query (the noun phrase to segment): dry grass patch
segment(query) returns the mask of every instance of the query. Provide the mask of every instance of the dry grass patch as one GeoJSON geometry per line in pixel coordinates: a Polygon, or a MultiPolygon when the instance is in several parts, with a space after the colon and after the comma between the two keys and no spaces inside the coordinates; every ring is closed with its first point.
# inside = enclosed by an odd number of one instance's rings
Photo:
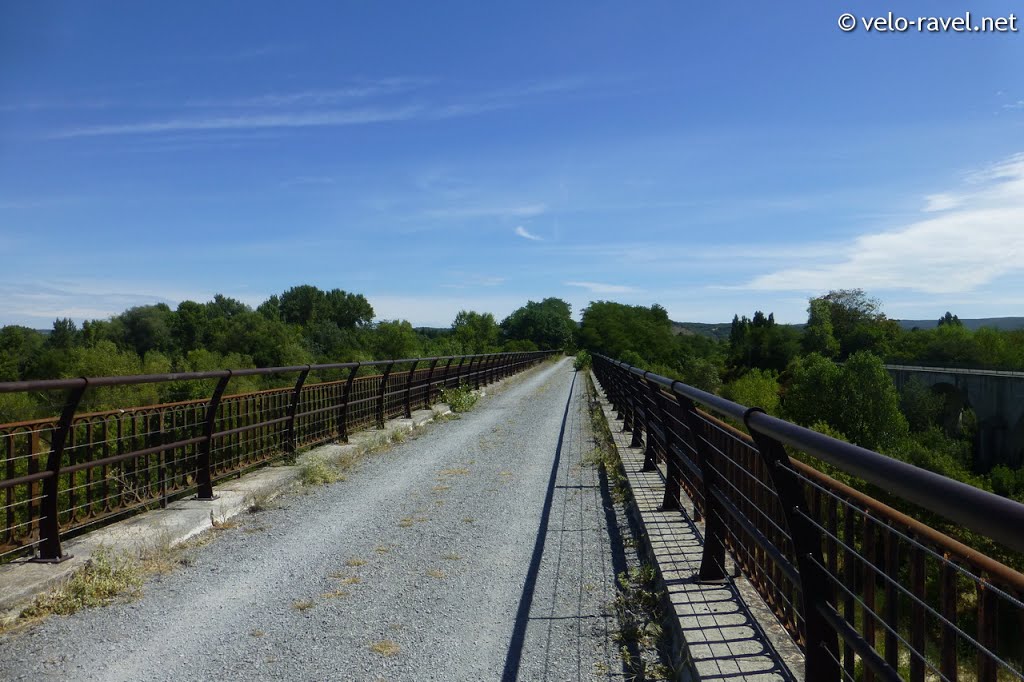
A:
{"type": "Polygon", "coordinates": [[[451,489],[451,486],[443,484],[440,484],[433,486],[432,490],[436,492],[443,492],[451,489]]]}
{"type": "Polygon", "coordinates": [[[442,579],[446,577],[446,574],[442,569],[432,568],[427,570],[426,574],[431,577],[437,579],[442,579]]]}
{"type": "Polygon", "coordinates": [[[316,603],[311,600],[307,599],[301,599],[293,602],[292,606],[297,610],[302,611],[306,611],[314,607],[316,603]]]}
{"type": "Polygon", "coordinates": [[[259,629],[253,629],[249,634],[253,637],[257,638],[265,636],[266,633],[263,630],[259,629]]]}
{"type": "Polygon", "coordinates": [[[397,655],[400,649],[396,643],[390,640],[381,640],[370,644],[369,649],[373,652],[382,656],[389,657],[397,655]]]}
{"type": "Polygon", "coordinates": [[[461,560],[462,557],[460,555],[453,553],[449,553],[442,555],[443,559],[451,561],[456,561],[461,560]]]}
{"type": "Polygon", "coordinates": [[[465,467],[456,467],[439,471],[438,474],[439,480],[456,476],[469,475],[471,471],[465,467]]]}
{"type": "Polygon", "coordinates": [[[360,558],[352,558],[345,561],[345,565],[349,567],[357,567],[365,565],[368,562],[360,558]]]}
{"type": "Polygon", "coordinates": [[[342,589],[338,589],[330,592],[326,592],[321,594],[321,598],[326,599],[330,599],[341,598],[349,596],[350,592],[346,590],[342,589]]]}
{"type": "Polygon", "coordinates": [[[472,517],[464,517],[462,520],[464,523],[471,524],[475,522],[475,519],[472,517]]]}
{"type": "Polygon", "coordinates": [[[390,546],[381,545],[376,547],[374,551],[378,554],[387,554],[391,551],[392,547],[390,546]]]}
{"type": "Polygon", "coordinates": [[[403,528],[408,528],[414,526],[414,519],[411,517],[403,517],[398,523],[399,526],[403,528]]]}
{"type": "Polygon", "coordinates": [[[358,576],[348,576],[343,578],[339,578],[341,583],[341,584],[348,585],[360,584],[362,579],[358,576]]]}
{"type": "Polygon", "coordinates": [[[139,589],[143,581],[143,572],[139,561],[131,557],[115,555],[102,546],[95,552],[82,569],[73,574],[64,584],[45,594],[37,596],[33,603],[21,612],[20,617],[26,619],[42,618],[52,614],[70,615],[83,608],[107,605],[119,597],[134,598],[139,595],[139,589]]]}

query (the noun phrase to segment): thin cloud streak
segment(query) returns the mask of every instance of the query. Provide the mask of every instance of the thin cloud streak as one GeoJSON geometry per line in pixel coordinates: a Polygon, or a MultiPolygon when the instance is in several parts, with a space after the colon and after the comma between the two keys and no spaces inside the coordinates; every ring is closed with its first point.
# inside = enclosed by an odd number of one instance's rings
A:
{"type": "Polygon", "coordinates": [[[242,130],[250,129],[273,128],[335,127],[410,120],[424,113],[424,108],[416,106],[394,109],[378,109],[344,110],[308,113],[246,115],[208,118],[189,118],[133,123],[91,126],[69,129],[49,135],[51,139],[63,139],[123,135],[139,135],[196,131],[242,130]]]}
{"type": "Polygon", "coordinates": [[[537,241],[543,241],[543,238],[533,234],[528,231],[522,226],[517,226],[514,231],[516,235],[517,235],[528,240],[537,241]]]}
{"type": "Polygon", "coordinates": [[[595,294],[619,294],[640,293],[640,290],[634,287],[621,285],[583,281],[569,281],[562,283],[566,286],[583,288],[595,294]]]}

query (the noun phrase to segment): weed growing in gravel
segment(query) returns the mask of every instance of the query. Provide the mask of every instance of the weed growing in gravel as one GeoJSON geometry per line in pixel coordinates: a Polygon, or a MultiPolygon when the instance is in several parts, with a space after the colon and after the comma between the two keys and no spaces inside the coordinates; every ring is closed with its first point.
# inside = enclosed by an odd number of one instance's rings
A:
{"type": "Polygon", "coordinates": [[[441,484],[433,486],[432,490],[436,492],[443,492],[449,490],[452,486],[441,484]]]}
{"type": "Polygon", "coordinates": [[[266,634],[263,630],[259,629],[255,629],[250,632],[251,637],[255,637],[257,638],[262,637],[266,634]]]}
{"type": "Polygon", "coordinates": [[[314,607],[316,603],[311,600],[307,599],[301,599],[293,602],[293,608],[302,612],[306,611],[314,607]]]}
{"type": "Polygon", "coordinates": [[[392,548],[391,546],[386,546],[382,545],[375,548],[375,552],[379,554],[386,554],[390,552],[392,548]]]}
{"type": "Polygon", "coordinates": [[[456,476],[470,475],[470,469],[463,467],[457,467],[455,468],[444,469],[438,472],[438,480],[442,480],[456,476]]]}
{"type": "Polygon", "coordinates": [[[395,430],[391,435],[391,442],[398,444],[403,443],[406,439],[408,435],[407,431],[401,430],[395,430]]]}
{"type": "Polygon", "coordinates": [[[222,507],[220,514],[216,515],[212,509],[210,512],[210,517],[211,525],[214,530],[229,530],[237,527],[238,523],[229,519],[222,507]]]}
{"type": "Polygon", "coordinates": [[[350,576],[344,577],[339,574],[335,574],[331,577],[334,577],[340,580],[341,584],[346,585],[352,585],[361,583],[361,578],[358,576],[350,576]]]}
{"type": "Polygon", "coordinates": [[[443,559],[451,561],[456,561],[461,560],[462,557],[460,555],[453,553],[449,553],[442,555],[443,559]]]}
{"type": "Polygon", "coordinates": [[[441,394],[440,401],[448,405],[452,411],[456,413],[469,411],[479,399],[479,395],[474,392],[465,384],[457,388],[442,389],[441,394]]]}
{"type": "Polygon", "coordinates": [[[397,655],[400,649],[396,643],[390,640],[383,640],[371,643],[369,647],[371,651],[382,656],[389,657],[397,655]]]}
{"type": "Polygon", "coordinates": [[[399,526],[403,528],[408,528],[414,526],[414,519],[411,517],[403,517],[398,523],[399,526]]]}
{"type": "Polygon", "coordinates": [[[83,608],[106,605],[119,596],[136,597],[143,580],[142,568],[139,561],[127,556],[114,555],[110,550],[101,547],[92,556],[82,569],[73,574],[63,585],[48,593],[37,597],[33,603],[22,611],[21,618],[40,618],[51,614],[70,615],[83,608]]]}
{"type": "Polygon", "coordinates": [[[367,562],[360,558],[354,558],[346,560],[345,565],[351,567],[357,567],[365,565],[367,562]]]}
{"type": "Polygon", "coordinates": [[[472,517],[464,517],[462,520],[464,523],[471,524],[475,522],[475,519],[472,517]]]}
{"type": "Polygon", "coordinates": [[[321,594],[321,598],[326,599],[330,599],[341,598],[349,596],[351,594],[346,590],[338,589],[333,591],[321,594]]]}
{"type": "Polygon", "coordinates": [[[304,486],[317,486],[330,484],[339,481],[344,480],[345,476],[339,470],[326,460],[317,458],[310,458],[303,463],[300,470],[300,480],[304,486]]]}
{"type": "Polygon", "coordinates": [[[264,491],[252,492],[248,493],[245,499],[246,510],[251,514],[255,514],[272,509],[279,508],[280,505],[275,501],[276,496],[275,491],[265,490],[264,491]]]}
{"type": "Polygon", "coordinates": [[[434,568],[426,570],[427,575],[433,578],[438,579],[442,579],[446,577],[446,573],[442,570],[434,568]]]}

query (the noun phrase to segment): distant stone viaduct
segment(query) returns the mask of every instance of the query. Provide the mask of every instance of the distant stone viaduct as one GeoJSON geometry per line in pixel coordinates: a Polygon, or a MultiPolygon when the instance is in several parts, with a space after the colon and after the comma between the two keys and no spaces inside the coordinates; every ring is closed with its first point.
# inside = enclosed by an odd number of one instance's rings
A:
{"type": "Polygon", "coordinates": [[[1024,458],[1024,372],[1019,372],[893,365],[886,365],[899,391],[913,377],[946,397],[947,418],[958,418],[965,408],[973,409],[978,422],[977,467],[984,471],[1001,464],[1015,468],[1021,466],[1024,458]]]}

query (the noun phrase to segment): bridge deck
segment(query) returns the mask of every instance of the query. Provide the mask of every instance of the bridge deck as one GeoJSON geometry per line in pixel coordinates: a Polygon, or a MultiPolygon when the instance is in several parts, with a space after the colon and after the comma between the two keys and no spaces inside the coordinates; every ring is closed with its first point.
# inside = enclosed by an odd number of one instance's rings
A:
{"type": "Polygon", "coordinates": [[[582,461],[591,446],[584,387],[566,360],[511,380],[460,420],[427,428],[418,437],[362,462],[346,481],[285,498],[284,506],[248,518],[199,551],[192,565],[147,583],[140,600],[51,619],[28,633],[0,638],[0,678],[127,680],[143,679],[554,680],[624,679],[614,616],[615,575],[626,567],[614,517],[607,515],[596,470],[582,461]]]}

